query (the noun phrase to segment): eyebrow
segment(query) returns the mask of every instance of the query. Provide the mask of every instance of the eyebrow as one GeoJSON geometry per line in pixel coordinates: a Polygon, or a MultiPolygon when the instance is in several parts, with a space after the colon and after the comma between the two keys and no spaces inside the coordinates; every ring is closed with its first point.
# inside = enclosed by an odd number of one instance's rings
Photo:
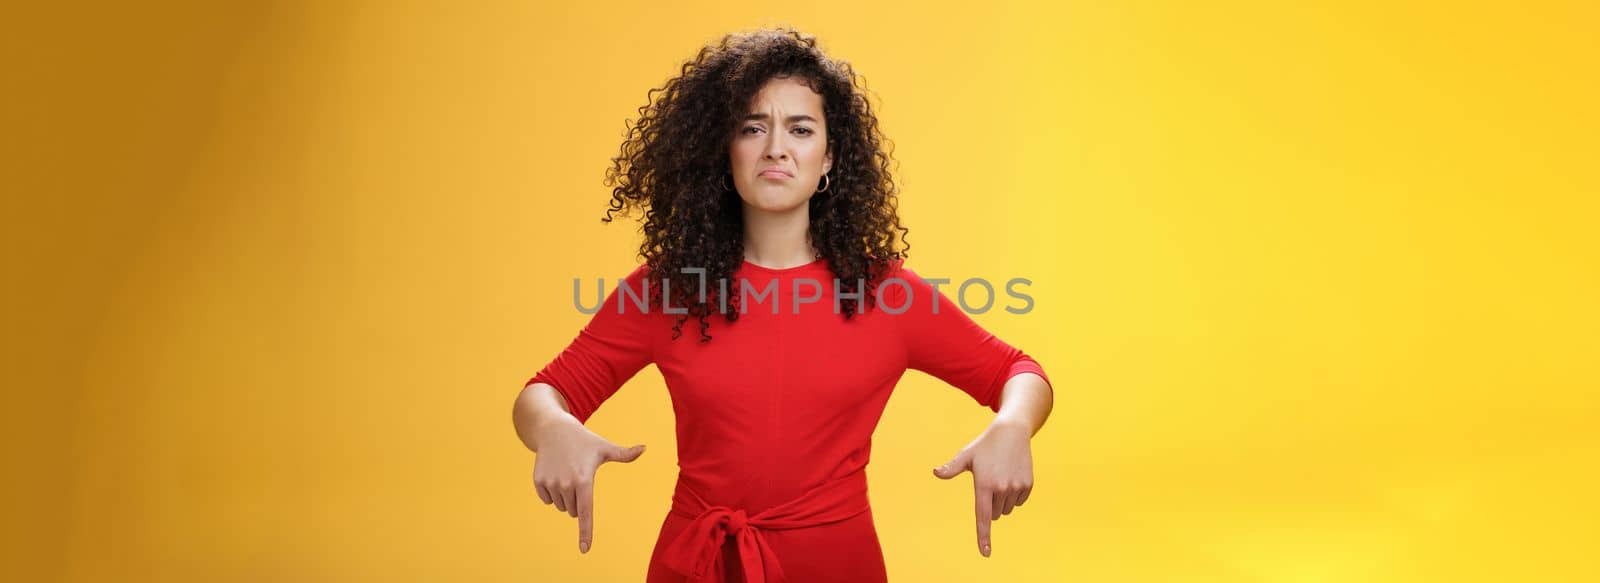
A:
{"type": "MultiPolygon", "coordinates": [[[[803,114],[788,116],[785,123],[792,123],[800,121],[818,122],[815,118],[809,115],[803,114]]],[[[766,121],[770,119],[770,115],[763,113],[756,113],[752,114],[747,114],[741,121],[766,121]]]]}

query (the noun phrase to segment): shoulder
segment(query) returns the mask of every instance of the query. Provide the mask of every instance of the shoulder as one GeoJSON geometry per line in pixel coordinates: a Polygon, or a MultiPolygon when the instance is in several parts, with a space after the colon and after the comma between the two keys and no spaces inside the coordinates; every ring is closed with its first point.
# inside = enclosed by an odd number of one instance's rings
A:
{"type": "Polygon", "coordinates": [[[624,278],[633,282],[641,281],[649,278],[651,273],[651,264],[647,262],[634,266],[624,278]]]}
{"type": "MultiPolygon", "coordinates": [[[[629,268],[625,274],[614,279],[606,278],[601,281],[613,281],[612,290],[607,294],[611,296],[610,302],[614,304],[619,304],[624,301],[622,296],[626,296],[634,302],[647,301],[654,291],[654,285],[649,284],[653,277],[647,263],[629,268]]],[[[614,273],[623,273],[620,269],[614,273]]]]}
{"type": "Polygon", "coordinates": [[[883,298],[892,305],[905,305],[906,296],[919,297],[927,294],[930,286],[914,269],[906,264],[906,258],[896,258],[888,261],[882,277],[874,287],[879,290],[883,298]]]}

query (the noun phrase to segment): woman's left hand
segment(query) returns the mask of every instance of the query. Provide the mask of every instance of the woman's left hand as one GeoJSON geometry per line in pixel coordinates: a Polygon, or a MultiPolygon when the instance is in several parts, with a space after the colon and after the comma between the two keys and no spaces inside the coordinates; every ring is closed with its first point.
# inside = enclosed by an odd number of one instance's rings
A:
{"type": "Polygon", "coordinates": [[[1024,424],[998,419],[947,463],[933,470],[934,475],[942,479],[951,479],[965,471],[971,471],[973,475],[978,548],[984,557],[990,556],[990,523],[1026,502],[1033,485],[1030,439],[1031,431],[1024,424]]]}

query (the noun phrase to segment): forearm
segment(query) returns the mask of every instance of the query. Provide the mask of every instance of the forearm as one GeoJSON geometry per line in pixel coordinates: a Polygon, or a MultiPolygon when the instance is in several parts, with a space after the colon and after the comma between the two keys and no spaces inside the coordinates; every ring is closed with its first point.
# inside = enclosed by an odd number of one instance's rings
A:
{"type": "Polygon", "coordinates": [[[1036,433],[1043,426],[1053,407],[1053,396],[1051,388],[1044,379],[1035,373],[1025,372],[1011,376],[1002,390],[1001,404],[993,423],[1012,424],[1027,428],[1030,436],[1036,433]]]}
{"type": "Polygon", "coordinates": [[[536,453],[539,449],[536,437],[539,427],[555,422],[570,422],[577,423],[577,419],[570,414],[570,408],[561,395],[553,386],[545,383],[534,383],[525,387],[514,403],[513,420],[517,434],[527,448],[536,453]]]}

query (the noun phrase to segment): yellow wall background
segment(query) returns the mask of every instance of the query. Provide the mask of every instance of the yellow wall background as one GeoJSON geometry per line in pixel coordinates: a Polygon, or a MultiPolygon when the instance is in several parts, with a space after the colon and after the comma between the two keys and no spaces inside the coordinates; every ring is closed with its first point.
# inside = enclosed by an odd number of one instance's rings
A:
{"type": "Polygon", "coordinates": [[[575,521],[536,500],[530,455],[513,436],[509,407],[522,382],[569,341],[587,318],[570,307],[570,278],[618,278],[634,267],[635,225],[601,226],[604,169],[636,107],[702,44],[727,31],[774,23],[801,26],[865,74],[896,152],[914,263],[925,276],[1032,278],[1036,310],[1022,317],[995,310],[977,321],[1040,359],[1057,384],[1057,410],[1035,441],[1037,488],[1027,506],[996,524],[994,557],[982,559],[973,542],[969,479],[943,483],[928,474],[979,431],[990,414],[927,375],[907,373],[879,428],[870,479],[890,575],[897,581],[1583,581],[1596,579],[1600,293],[1596,6],[1586,2],[1222,2],[987,4],[542,3],[264,2],[9,8],[3,22],[6,393],[5,564],[25,581],[640,581],[676,471],[669,401],[654,367],[644,370],[590,422],[602,436],[651,447],[635,465],[606,465],[599,476],[595,549],[578,554],[575,521]]]}

